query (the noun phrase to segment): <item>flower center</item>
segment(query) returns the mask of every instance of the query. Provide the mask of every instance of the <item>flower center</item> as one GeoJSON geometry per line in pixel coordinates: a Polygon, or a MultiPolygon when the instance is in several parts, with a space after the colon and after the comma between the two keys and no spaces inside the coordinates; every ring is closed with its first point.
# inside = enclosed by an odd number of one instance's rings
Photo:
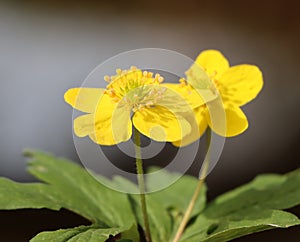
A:
{"type": "Polygon", "coordinates": [[[158,74],[154,76],[152,72],[144,71],[140,70],[135,67],[131,67],[130,70],[126,70],[116,69],[116,75],[112,76],[104,76],[105,81],[109,82],[106,88],[106,93],[111,97],[114,102],[118,102],[120,106],[124,106],[134,112],[146,108],[153,106],[162,98],[166,88],[160,86],[160,83],[163,82],[163,77],[158,74]]]}

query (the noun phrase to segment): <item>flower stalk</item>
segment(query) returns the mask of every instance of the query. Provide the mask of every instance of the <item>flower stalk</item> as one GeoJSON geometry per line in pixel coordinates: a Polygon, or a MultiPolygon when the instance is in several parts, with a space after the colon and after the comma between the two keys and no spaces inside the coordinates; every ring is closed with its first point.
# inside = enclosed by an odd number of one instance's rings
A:
{"type": "Polygon", "coordinates": [[[144,176],[143,165],[141,155],[141,144],[140,137],[141,135],[139,131],[135,128],[134,129],[134,134],[135,148],[136,160],[137,178],[139,187],[141,206],[142,212],[144,225],[145,227],[145,233],[146,241],[148,242],[152,242],[151,238],[149,222],[148,216],[146,203],[145,188],[144,176]]]}
{"type": "Polygon", "coordinates": [[[179,226],[175,236],[173,240],[173,242],[178,242],[180,239],[188,222],[190,218],[190,216],[196,203],[199,196],[200,191],[203,186],[207,173],[209,165],[210,159],[210,152],[209,147],[210,149],[211,135],[211,130],[209,127],[206,132],[207,137],[206,146],[207,146],[205,159],[202,167],[200,177],[199,175],[198,183],[192,197],[188,206],[181,222],[179,226]]]}

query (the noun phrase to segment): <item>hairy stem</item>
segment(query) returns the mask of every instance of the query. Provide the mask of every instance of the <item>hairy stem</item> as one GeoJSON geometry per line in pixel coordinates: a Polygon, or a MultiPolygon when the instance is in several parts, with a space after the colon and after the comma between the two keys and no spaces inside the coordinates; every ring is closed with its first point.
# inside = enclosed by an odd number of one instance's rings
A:
{"type": "Polygon", "coordinates": [[[193,195],[187,208],[183,218],[180,224],[175,236],[173,240],[173,242],[178,242],[180,239],[189,220],[192,212],[197,200],[202,187],[204,183],[206,177],[210,159],[209,150],[211,139],[211,132],[210,128],[208,128],[206,133],[207,137],[207,144],[206,142],[207,147],[206,156],[203,165],[201,169],[201,173],[199,177],[198,183],[195,190],[193,195]]]}
{"type": "Polygon", "coordinates": [[[136,155],[136,160],[137,178],[139,187],[141,206],[142,212],[145,229],[145,233],[146,239],[147,242],[152,242],[151,237],[149,223],[147,210],[145,192],[145,187],[144,176],[143,165],[141,157],[141,144],[140,137],[141,135],[139,131],[135,128],[134,129],[135,151],[136,155]]]}

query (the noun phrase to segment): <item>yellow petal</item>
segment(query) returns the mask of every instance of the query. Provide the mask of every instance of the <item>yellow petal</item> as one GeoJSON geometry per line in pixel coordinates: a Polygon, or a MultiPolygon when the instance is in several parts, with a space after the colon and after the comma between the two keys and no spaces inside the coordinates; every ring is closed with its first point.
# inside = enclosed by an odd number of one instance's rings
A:
{"type": "Polygon", "coordinates": [[[132,133],[132,124],[130,118],[130,110],[125,109],[118,106],[117,103],[111,101],[110,97],[105,94],[100,100],[95,113],[83,115],[78,117],[74,120],[74,133],[79,137],[83,137],[88,135],[95,143],[103,145],[113,145],[118,143],[127,141],[131,137],[132,133]]]}
{"type": "Polygon", "coordinates": [[[87,115],[82,115],[74,119],[74,123],[73,127],[75,135],[79,137],[84,137],[94,132],[94,121],[93,114],[85,114],[87,115]]]}
{"type": "Polygon", "coordinates": [[[95,112],[96,107],[98,102],[103,94],[105,90],[104,89],[96,88],[72,88],[67,91],[64,96],[65,101],[73,107],[83,112],[91,113],[95,112]]]}
{"type": "Polygon", "coordinates": [[[224,101],[232,102],[240,107],[255,98],[261,90],[263,86],[263,79],[262,74],[260,70],[257,66],[251,65],[240,65],[229,68],[222,76],[219,81],[220,87],[220,92],[224,101]]]}
{"type": "Polygon", "coordinates": [[[219,135],[227,137],[230,137],[238,135],[244,132],[248,127],[248,122],[247,118],[243,112],[239,107],[236,107],[232,106],[232,107],[225,108],[226,122],[226,132],[224,129],[224,123],[222,123],[214,122],[212,125],[211,118],[208,112],[207,113],[206,118],[208,122],[209,125],[213,131],[219,135]]]}
{"type": "Polygon", "coordinates": [[[166,108],[161,106],[156,106],[152,108],[148,108],[135,112],[133,118],[133,123],[136,128],[144,135],[156,141],[164,142],[163,141],[171,142],[182,139],[185,136],[190,133],[191,127],[189,123],[186,119],[181,116],[177,115],[170,111],[166,108]]]}
{"type": "Polygon", "coordinates": [[[207,74],[212,78],[217,79],[229,68],[229,64],[227,60],[220,51],[214,50],[208,50],[201,52],[199,56],[197,57],[195,62],[204,68],[207,74]]]}
{"type": "Polygon", "coordinates": [[[211,78],[205,70],[200,64],[195,62],[185,73],[186,75],[186,79],[188,83],[189,84],[194,88],[198,90],[206,89],[210,89],[213,85],[212,79],[211,78]]]}
{"type": "MultiPolygon", "coordinates": [[[[167,100],[168,102],[173,104],[174,108],[176,107],[177,112],[181,112],[190,111],[190,109],[193,109],[198,107],[216,98],[216,96],[211,90],[207,89],[199,89],[197,90],[190,86],[191,85],[186,85],[171,83],[165,83],[160,86],[166,87],[167,91],[165,92],[164,97],[159,103],[162,106],[166,106],[167,100]],[[184,110],[184,106],[185,107],[189,110],[184,110]]],[[[172,108],[172,110],[176,110],[174,109],[172,108]]]]}
{"type": "Polygon", "coordinates": [[[112,145],[129,140],[132,134],[132,123],[130,119],[130,110],[120,106],[116,103],[112,102],[111,98],[107,95],[103,95],[100,101],[95,114],[94,117],[95,128],[93,133],[89,137],[95,142],[102,145],[112,145]]]}
{"type": "Polygon", "coordinates": [[[111,119],[113,114],[113,113],[118,106],[118,102],[116,102],[106,93],[102,95],[98,101],[98,103],[96,108],[94,111],[96,118],[98,122],[102,120],[111,119]]]}
{"type": "Polygon", "coordinates": [[[102,120],[100,121],[102,122],[97,122],[94,133],[90,134],[90,138],[96,143],[100,144],[101,145],[112,145],[129,140],[132,135],[132,123],[130,119],[130,113],[125,110],[121,110],[120,108],[117,108],[114,113],[112,117],[112,119],[102,120]]]}
{"type": "Polygon", "coordinates": [[[194,142],[200,138],[202,136],[206,129],[208,125],[206,120],[206,116],[205,115],[206,109],[201,106],[194,110],[195,117],[196,119],[196,123],[194,123],[194,120],[192,120],[188,119],[189,122],[192,128],[191,132],[181,140],[173,142],[172,144],[177,147],[187,146],[188,145],[194,142]]]}

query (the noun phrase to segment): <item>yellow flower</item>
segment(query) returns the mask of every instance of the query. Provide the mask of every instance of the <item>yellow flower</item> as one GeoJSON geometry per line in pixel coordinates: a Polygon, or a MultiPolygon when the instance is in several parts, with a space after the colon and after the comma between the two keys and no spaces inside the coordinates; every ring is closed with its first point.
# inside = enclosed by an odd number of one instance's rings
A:
{"type": "Polygon", "coordinates": [[[66,102],[74,108],[87,114],[77,117],[74,121],[74,131],[77,136],[82,137],[88,136],[96,143],[103,145],[111,145],[126,141],[132,136],[132,125],[144,135],[156,141],[165,141],[172,142],[183,138],[191,132],[191,126],[187,120],[188,112],[193,116],[192,106],[183,98],[171,89],[162,85],[163,79],[159,74],[154,75],[150,72],[140,70],[134,67],[129,70],[123,70],[118,69],[115,76],[105,76],[104,78],[108,83],[106,89],[98,88],[74,88],[70,89],[66,92],[64,97],[66,102]]]}
{"type": "MultiPolygon", "coordinates": [[[[205,71],[212,81],[221,99],[217,99],[202,105],[200,104],[194,110],[199,127],[200,133],[197,135],[201,136],[208,126],[216,133],[222,136],[229,137],[235,136],[240,134],[246,130],[248,126],[248,120],[244,113],[240,107],[254,99],[263,87],[263,79],[261,71],[257,66],[245,64],[230,67],[227,59],[218,50],[207,50],[199,54],[194,65],[200,65],[205,71]],[[224,110],[223,113],[226,120],[226,124],[219,122],[212,122],[209,110],[220,105],[219,100],[223,103],[224,110]]],[[[201,88],[203,85],[201,82],[201,78],[197,77],[197,71],[195,71],[195,66],[193,66],[186,72],[187,78],[187,82],[196,88],[201,88]]],[[[174,143],[176,146],[185,145],[196,140],[188,137],[182,140],[174,143]]],[[[205,81],[204,86],[209,84],[205,81]]]]}

